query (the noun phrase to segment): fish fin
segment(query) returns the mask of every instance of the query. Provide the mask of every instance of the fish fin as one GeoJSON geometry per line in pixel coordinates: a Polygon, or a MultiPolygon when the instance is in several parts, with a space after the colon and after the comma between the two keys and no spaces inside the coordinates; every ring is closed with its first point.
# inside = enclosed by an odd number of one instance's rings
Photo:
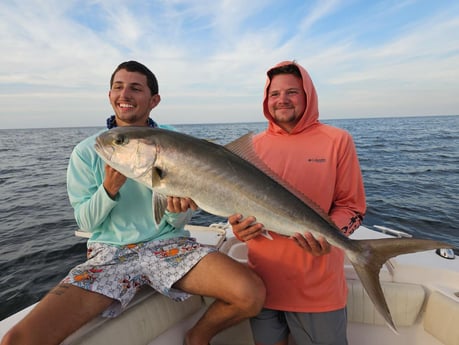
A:
{"type": "Polygon", "coordinates": [[[167,198],[165,195],[158,193],[153,192],[152,196],[152,200],[153,216],[156,226],[159,226],[161,220],[165,213],[167,206],[167,198]]]}
{"type": "Polygon", "coordinates": [[[273,240],[273,238],[267,230],[263,230],[261,233],[261,235],[270,240],[273,240]]]}
{"type": "Polygon", "coordinates": [[[263,172],[276,182],[278,183],[288,190],[300,200],[311,208],[337,230],[340,231],[339,227],[333,222],[327,213],[319,205],[309,198],[296,188],[291,185],[283,179],[262,161],[257,154],[253,146],[253,139],[254,135],[252,131],[246,134],[224,146],[227,149],[241,158],[250,163],[263,172]]]}
{"type": "Polygon", "coordinates": [[[260,160],[257,155],[253,147],[253,140],[254,132],[248,132],[248,133],[229,143],[223,146],[227,149],[245,160],[251,162],[254,160],[260,160]]]}
{"type": "Polygon", "coordinates": [[[346,250],[346,255],[351,262],[365,290],[378,311],[383,317],[388,325],[394,332],[398,334],[397,329],[394,323],[380,284],[379,277],[379,273],[382,266],[387,260],[398,255],[440,248],[454,248],[446,243],[437,241],[424,239],[402,238],[383,238],[385,239],[361,240],[351,240],[353,250],[346,250]]]}

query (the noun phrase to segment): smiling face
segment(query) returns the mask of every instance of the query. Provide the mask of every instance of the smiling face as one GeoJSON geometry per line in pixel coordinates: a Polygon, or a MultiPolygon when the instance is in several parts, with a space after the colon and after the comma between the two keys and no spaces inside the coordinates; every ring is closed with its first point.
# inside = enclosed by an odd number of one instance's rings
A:
{"type": "Polygon", "coordinates": [[[275,122],[281,127],[288,132],[291,132],[305,112],[306,106],[306,96],[303,87],[302,80],[293,74],[279,74],[272,77],[267,97],[267,103],[269,111],[275,122]]]}
{"type": "Polygon", "coordinates": [[[160,102],[160,98],[159,94],[152,95],[147,83],[147,79],[145,75],[137,72],[130,72],[124,69],[120,69],[114,76],[112,85],[109,94],[110,102],[115,113],[117,126],[147,126],[147,120],[152,109],[160,102]]]}

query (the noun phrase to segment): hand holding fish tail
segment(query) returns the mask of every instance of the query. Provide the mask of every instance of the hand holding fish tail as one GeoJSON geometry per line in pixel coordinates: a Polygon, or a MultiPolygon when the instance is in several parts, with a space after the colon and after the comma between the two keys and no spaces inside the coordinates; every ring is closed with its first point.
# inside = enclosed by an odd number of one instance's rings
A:
{"type": "Polygon", "coordinates": [[[195,202],[191,199],[190,198],[174,197],[170,196],[168,197],[167,198],[167,209],[169,212],[176,213],[180,213],[185,212],[189,209],[195,210],[199,209],[195,202]]]}
{"type": "Polygon", "coordinates": [[[122,186],[125,182],[127,178],[127,177],[122,174],[118,171],[111,167],[110,165],[106,164],[105,167],[105,176],[103,184],[104,188],[109,195],[112,199],[115,198],[115,197],[122,186]]]}
{"type": "Polygon", "coordinates": [[[256,218],[252,216],[245,218],[240,214],[235,214],[228,217],[228,221],[232,227],[233,232],[236,237],[240,240],[245,242],[250,240],[256,237],[262,233],[263,229],[263,225],[256,222],[256,218]]]}
{"type": "Polygon", "coordinates": [[[331,246],[329,242],[322,236],[321,236],[316,239],[309,231],[303,234],[299,233],[295,233],[292,237],[301,248],[310,253],[314,256],[319,256],[328,254],[331,250],[331,246]]]}

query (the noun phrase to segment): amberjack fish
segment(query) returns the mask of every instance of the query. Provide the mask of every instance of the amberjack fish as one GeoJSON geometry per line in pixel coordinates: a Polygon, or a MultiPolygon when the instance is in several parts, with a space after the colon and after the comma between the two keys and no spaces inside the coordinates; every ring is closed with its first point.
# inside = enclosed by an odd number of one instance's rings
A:
{"type": "Polygon", "coordinates": [[[140,127],[119,127],[103,133],[97,137],[95,148],[100,157],[108,164],[126,176],[146,185],[153,190],[153,210],[155,221],[159,222],[166,208],[166,196],[189,197],[203,210],[209,213],[224,217],[237,213],[252,215],[269,230],[289,237],[295,233],[309,231],[315,236],[324,236],[331,245],[342,249],[352,264],[368,295],[391,329],[397,332],[379,281],[379,273],[382,266],[389,258],[402,254],[441,248],[452,248],[451,245],[434,240],[407,238],[390,238],[367,240],[354,240],[345,236],[323,211],[301,193],[297,191],[279,178],[257,158],[252,146],[252,134],[247,134],[225,146],[177,132],[158,128],[140,127]]]}

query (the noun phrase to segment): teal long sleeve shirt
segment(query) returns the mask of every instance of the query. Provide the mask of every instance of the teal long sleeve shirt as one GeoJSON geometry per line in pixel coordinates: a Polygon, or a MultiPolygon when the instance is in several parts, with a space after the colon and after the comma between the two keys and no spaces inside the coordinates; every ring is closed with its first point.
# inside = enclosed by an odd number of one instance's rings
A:
{"type": "Polygon", "coordinates": [[[114,200],[108,195],[103,186],[105,171],[105,163],[97,154],[94,147],[95,139],[102,131],[78,143],[71,155],[67,172],[67,189],[71,205],[74,209],[74,213],[77,224],[83,230],[92,233],[89,242],[100,242],[119,246],[136,243],[182,236],[189,236],[189,232],[184,230],[184,226],[191,218],[192,212],[178,213],[166,213],[157,227],[153,218],[152,197],[152,191],[145,186],[128,178],[114,200]]]}

